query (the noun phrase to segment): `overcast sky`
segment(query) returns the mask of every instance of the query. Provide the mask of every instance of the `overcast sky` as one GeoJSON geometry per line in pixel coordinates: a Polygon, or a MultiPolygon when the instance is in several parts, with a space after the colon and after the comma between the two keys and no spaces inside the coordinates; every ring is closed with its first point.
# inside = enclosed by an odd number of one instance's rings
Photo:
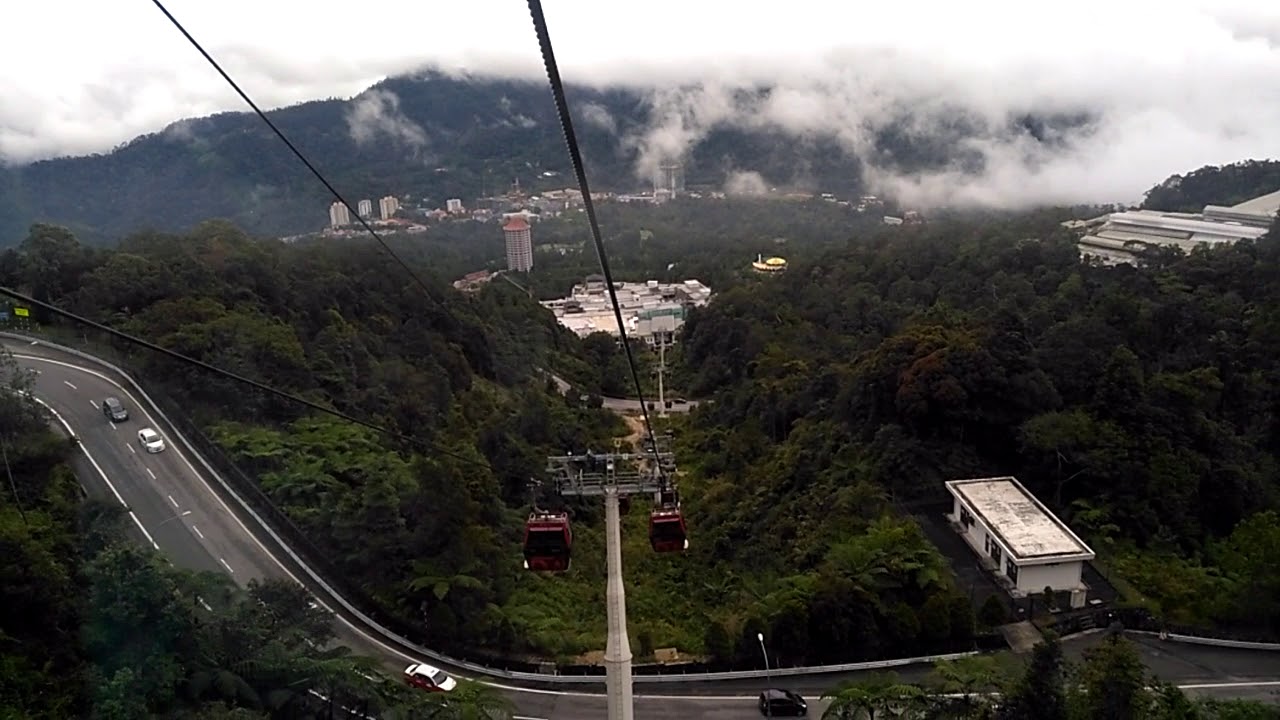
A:
{"type": "MultiPolygon", "coordinates": [[[[1243,159],[1280,156],[1280,0],[1078,0],[1072,3],[1034,3],[1023,0],[894,0],[877,4],[827,0],[646,0],[640,4],[591,0],[543,0],[564,77],[571,82],[650,84],[696,81],[707,90],[670,99],[677,127],[655,128],[653,143],[694,141],[709,123],[737,122],[723,103],[724,90],[745,81],[774,80],[786,88],[789,102],[761,110],[769,122],[801,132],[834,132],[855,152],[863,140],[853,127],[903,104],[937,114],[943,105],[957,104],[996,121],[1010,111],[1091,110],[1102,118],[1095,133],[1051,156],[1016,143],[978,142],[989,162],[986,177],[960,186],[948,174],[904,178],[882,173],[876,180],[902,193],[999,204],[1028,201],[1129,201],[1170,173],[1243,159]]],[[[100,151],[181,118],[246,108],[148,0],[42,0],[5,7],[6,39],[0,46],[0,159],[12,162],[100,151]]],[[[542,71],[527,7],[522,0],[459,0],[447,2],[292,0],[169,0],[168,7],[258,102],[267,107],[356,93],[385,76],[429,64],[541,78],[542,71]]]]}

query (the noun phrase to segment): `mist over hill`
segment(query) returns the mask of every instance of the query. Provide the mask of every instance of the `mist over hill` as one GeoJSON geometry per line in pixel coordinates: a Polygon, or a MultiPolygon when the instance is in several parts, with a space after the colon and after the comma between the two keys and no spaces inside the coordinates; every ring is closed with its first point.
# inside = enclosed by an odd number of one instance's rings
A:
{"type": "MultiPolygon", "coordinates": [[[[1091,113],[1017,113],[998,118],[959,106],[894,106],[853,118],[839,118],[789,88],[700,85],[662,89],[569,87],[569,97],[593,189],[623,191],[648,188],[659,163],[682,162],[688,188],[750,192],[773,188],[853,195],[905,191],[916,205],[955,200],[911,182],[921,177],[950,178],[990,171],[990,146],[1019,147],[1024,152],[1048,154],[1093,130],[1091,113]]],[[[506,188],[518,177],[524,187],[565,187],[573,182],[548,86],[540,82],[427,71],[385,80],[353,98],[309,102],[269,113],[273,120],[350,201],[392,194],[424,198],[439,206],[449,197],[472,198],[506,188]]],[[[255,234],[282,235],[319,229],[325,223],[329,194],[260,120],[250,113],[224,113],[174,123],[160,132],[138,137],[107,154],[48,160],[0,171],[0,244],[15,244],[33,221],[63,224],[88,240],[107,241],[143,229],[182,231],[209,217],[227,218],[255,234]]]]}

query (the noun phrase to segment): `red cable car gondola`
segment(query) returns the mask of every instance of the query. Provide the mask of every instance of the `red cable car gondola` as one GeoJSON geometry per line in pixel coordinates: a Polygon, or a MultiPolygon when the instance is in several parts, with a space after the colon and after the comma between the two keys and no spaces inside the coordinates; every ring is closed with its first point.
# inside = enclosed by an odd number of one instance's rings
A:
{"type": "Polygon", "coordinates": [[[682,512],[678,506],[670,505],[652,511],[650,515],[649,530],[651,545],[654,551],[659,553],[676,552],[682,552],[688,548],[687,531],[682,512]]]}
{"type": "Polygon", "coordinates": [[[526,569],[541,572],[564,572],[569,569],[571,557],[572,535],[568,513],[551,513],[534,511],[529,517],[526,523],[523,547],[526,569]]]}

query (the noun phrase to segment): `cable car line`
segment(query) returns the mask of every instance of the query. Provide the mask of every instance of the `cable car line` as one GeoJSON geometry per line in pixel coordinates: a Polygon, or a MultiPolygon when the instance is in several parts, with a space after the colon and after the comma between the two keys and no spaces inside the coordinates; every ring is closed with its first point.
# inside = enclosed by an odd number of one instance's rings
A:
{"type": "MultiPolygon", "coordinates": [[[[529,5],[562,131],[583,199],[597,256],[608,290],[628,366],[639,401],[655,472],[659,482],[649,526],[651,543],[656,552],[682,551],[687,548],[686,531],[675,484],[664,468],[633,350],[630,346],[622,313],[577,140],[540,0],[529,0],[529,5]]],[[[181,361],[250,385],[260,390],[394,437],[428,447],[434,452],[492,470],[490,465],[333,410],[270,386],[235,374],[46,304],[1,288],[6,294],[181,361]]],[[[163,4],[160,0],[151,0],[159,10],[304,165],[423,290],[429,302],[437,304],[425,282],[387,243],[318,169],[290,140],[163,4]]],[[[535,504],[525,528],[525,567],[537,571],[565,572],[569,567],[572,536],[568,513],[543,511],[535,504]]]]}
{"type": "MultiPolygon", "coordinates": [[[[668,477],[645,397],[634,355],[627,336],[626,327],[592,199],[581,153],[540,0],[528,0],[528,5],[538,39],[542,58],[555,103],[558,117],[582,197],[600,267],[605,280],[623,348],[639,402],[647,436],[647,450],[652,456],[652,469],[658,481],[649,523],[650,542],[655,553],[681,552],[688,548],[687,532],[674,479],[668,477]]],[[[524,542],[525,568],[536,571],[563,572],[569,569],[572,544],[572,535],[568,513],[550,513],[539,509],[536,498],[526,524],[524,542]]],[[[611,477],[616,470],[610,458],[606,475],[611,477]]],[[[587,463],[593,462],[588,451],[587,463]]]]}
{"type": "MultiPolygon", "coordinates": [[[[658,461],[657,441],[650,418],[634,356],[627,337],[626,328],[590,192],[585,169],[550,37],[540,0],[528,0],[528,4],[538,38],[545,69],[548,76],[556,106],[558,116],[582,197],[599,263],[605,280],[622,344],[639,401],[643,418],[654,457],[654,463],[658,461]]],[[[662,478],[666,480],[664,472],[662,478]]]]}
{"type": "Polygon", "coordinates": [[[160,0],[151,1],[192,45],[252,109],[257,115],[338,201],[348,209],[350,216],[356,218],[360,224],[423,290],[430,302],[437,304],[425,282],[389,245],[372,227],[316,167],[288,138],[221,66],[169,11],[160,0]]]}
{"type": "Polygon", "coordinates": [[[443,448],[426,440],[406,435],[369,421],[361,419],[269,385],[221,368],[105,325],[6,287],[0,286],[0,294],[6,295],[27,305],[40,308],[48,312],[92,328],[134,345],[140,346],[186,364],[211,372],[279,398],[305,406],[311,409],[366,428],[381,434],[457,460],[464,463],[481,467],[493,471],[489,464],[443,448]]]}

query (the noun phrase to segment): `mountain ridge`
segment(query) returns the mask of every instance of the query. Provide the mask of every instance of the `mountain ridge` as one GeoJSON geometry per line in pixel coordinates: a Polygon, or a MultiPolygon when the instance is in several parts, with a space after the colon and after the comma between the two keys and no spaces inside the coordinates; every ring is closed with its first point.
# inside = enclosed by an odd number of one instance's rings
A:
{"type": "MultiPolygon", "coordinates": [[[[428,70],[385,79],[352,98],[315,100],[268,112],[273,121],[350,202],[390,194],[429,198],[437,206],[449,197],[472,198],[506,188],[517,176],[526,187],[571,185],[567,155],[549,90],[544,82],[428,70]],[[539,182],[542,171],[558,172],[558,176],[539,182]]],[[[0,170],[0,245],[17,243],[33,221],[64,224],[89,241],[104,242],[139,230],[184,231],[210,217],[225,218],[256,234],[282,235],[322,228],[330,197],[263,122],[251,113],[234,111],[176,121],[158,132],[142,135],[104,154],[51,159],[0,170]]],[[[961,110],[947,109],[944,122],[931,120],[929,133],[910,114],[882,127],[871,127],[863,158],[847,150],[832,130],[799,134],[765,122],[733,124],[701,120],[696,113],[709,92],[691,86],[658,90],[572,85],[567,88],[578,137],[594,189],[627,191],[646,186],[644,170],[662,158],[682,160],[687,186],[719,190],[738,173],[756,173],[764,185],[853,195],[866,191],[864,161],[905,172],[944,167],[978,170],[982,159],[958,140],[987,133],[1023,135],[1037,143],[1052,144],[1069,132],[1089,132],[1088,114],[1012,117],[995,128],[961,110]]],[[[745,113],[771,100],[772,87],[736,89],[719,98],[745,113]]]]}

